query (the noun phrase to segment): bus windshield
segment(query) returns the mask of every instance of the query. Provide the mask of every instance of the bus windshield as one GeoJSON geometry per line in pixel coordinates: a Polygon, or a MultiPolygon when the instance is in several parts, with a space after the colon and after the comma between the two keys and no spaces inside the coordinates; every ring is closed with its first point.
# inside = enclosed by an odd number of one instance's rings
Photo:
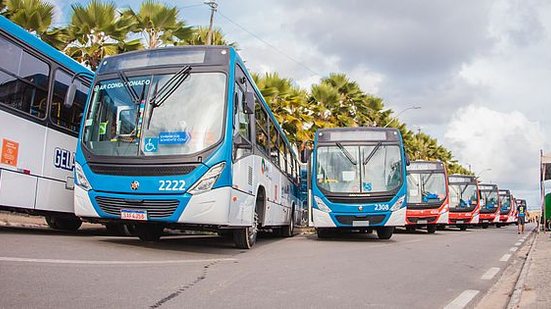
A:
{"type": "Polygon", "coordinates": [[[400,147],[397,145],[386,145],[378,144],[374,145],[350,146],[351,145],[344,146],[339,143],[335,146],[320,146],[317,150],[317,184],[323,190],[334,193],[359,193],[388,192],[397,189],[402,183],[402,165],[400,147]]]}
{"type": "Polygon", "coordinates": [[[501,207],[500,211],[504,214],[507,214],[511,208],[511,206],[510,195],[504,194],[500,194],[499,197],[501,203],[501,207]]]}
{"type": "Polygon", "coordinates": [[[85,121],[83,141],[87,148],[96,155],[113,156],[141,156],[184,155],[197,153],[215,144],[221,139],[223,132],[226,78],[225,73],[191,73],[175,82],[174,74],[145,75],[127,78],[123,75],[119,78],[103,80],[95,85],[85,121]],[[168,88],[172,90],[162,92],[168,88]]]}
{"type": "Polygon", "coordinates": [[[481,213],[490,213],[495,212],[497,207],[498,207],[498,194],[497,192],[492,190],[492,191],[481,190],[480,192],[481,196],[481,200],[482,204],[481,213]]]}
{"type": "Polygon", "coordinates": [[[440,203],[446,198],[446,185],[445,174],[442,172],[418,173],[414,172],[410,172],[407,177],[408,199],[408,203],[415,204],[427,204],[440,203]]]}
{"type": "Polygon", "coordinates": [[[451,211],[470,211],[474,210],[478,202],[477,189],[476,184],[450,184],[449,186],[450,202],[449,206],[451,211]]]}

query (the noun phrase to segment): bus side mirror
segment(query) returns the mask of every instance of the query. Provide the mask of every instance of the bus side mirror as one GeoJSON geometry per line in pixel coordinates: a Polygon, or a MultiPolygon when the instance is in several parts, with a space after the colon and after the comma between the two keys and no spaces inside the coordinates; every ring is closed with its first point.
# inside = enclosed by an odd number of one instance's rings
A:
{"type": "Polygon", "coordinates": [[[73,104],[75,98],[77,86],[76,83],[72,83],[69,87],[67,93],[65,97],[64,103],[64,107],[67,108],[71,108],[73,104]]]}
{"type": "Polygon", "coordinates": [[[410,166],[411,162],[409,157],[407,153],[405,154],[406,166],[410,166]]]}
{"type": "Polygon", "coordinates": [[[254,112],[254,106],[255,102],[254,93],[252,92],[246,92],[245,95],[245,103],[243,106],[243,112],[246,114],[253,114],[254,112]]]}

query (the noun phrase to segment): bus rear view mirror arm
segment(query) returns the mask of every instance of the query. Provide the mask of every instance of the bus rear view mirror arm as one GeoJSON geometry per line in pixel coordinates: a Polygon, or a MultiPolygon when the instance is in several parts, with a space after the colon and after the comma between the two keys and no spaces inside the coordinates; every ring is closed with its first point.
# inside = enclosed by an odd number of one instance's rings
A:
{"type": "Polygon", "coordinates": [[[249,142],[244,138],[240,135],[238,135],[234,137],[234,144],[236,149],[241,149],[252,150],[252,146],[250,142],[249,142]]]}
{"type": "Polygon", "coordinates": [[[243,106],[243,112],[246,114],[253,114],[254,112],[254,107],[255,101],[254,92],[246,92],[245,95],[245,103],[243,106]]]}

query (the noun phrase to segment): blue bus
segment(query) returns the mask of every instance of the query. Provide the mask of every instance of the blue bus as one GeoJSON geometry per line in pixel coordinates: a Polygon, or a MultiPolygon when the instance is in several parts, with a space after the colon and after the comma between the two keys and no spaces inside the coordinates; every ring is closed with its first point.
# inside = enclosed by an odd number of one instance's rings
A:
{"type": "Polygon", "coordinates": [[[300,166],[294,148],[289,142],[236,51],[230,46],[188,46],[139,51],[105,58],[98,68],[86,109],[77,147],[76,164],[75,213],[84,220],[98,223],[121,222],[133,225],[136,234],[141,240],[152,241],[160,239],[164,228],[216,231],[222,234],[232,234],[237,248],[250,248],[254,245],[259,229],[266,229],[282,236],[292,236],[301,203],[299,198],[300,166]]]}
{"type": "Polygon", "coordinates": [[[93,73],[85,67],[2,16],[0,18],[0,209],[4,210],[45,216],[47,224],[52,228],[64,230],[77,230],[83,222],[74,215],[73,190],[74,184],[73,179],[74,157],[78,133],[90,83],[93,73]],[[74,85],[72,99],[67,101],[67,95],[70,85],[74,85]]]}
{"type": "Polygon", "coordinates": [[[357,127],[355,128],[343,128],[321,129],[315,135],[313,152],[311,162],[311,174],[310,183],[312,199],[311,203],[313,224],[319,238],[327,238],[333,231],[343,230],[348,231],[353,230],[371,233],[374,229],[380,239],[390,239],[396,226],[404,226],[406,218],[406,170],[407,160],[400,132],[392,128],[357,127]]]}

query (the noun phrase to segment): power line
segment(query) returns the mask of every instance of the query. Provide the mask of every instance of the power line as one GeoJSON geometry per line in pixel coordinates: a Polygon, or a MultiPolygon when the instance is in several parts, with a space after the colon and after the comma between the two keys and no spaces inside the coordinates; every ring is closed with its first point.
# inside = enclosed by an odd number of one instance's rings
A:
{"type": "Polygon", "coordinates": [[[263,43],[270,47],[287,58],[315,75],[321,76],[322,75],[315,71],[296,59],[290,56],[283,51],[278,48],[247,29],[231,19],[220,12],[220,10],[217,10],[216,13],[226,20],[239,28],[258,40],[263,43]]]}

